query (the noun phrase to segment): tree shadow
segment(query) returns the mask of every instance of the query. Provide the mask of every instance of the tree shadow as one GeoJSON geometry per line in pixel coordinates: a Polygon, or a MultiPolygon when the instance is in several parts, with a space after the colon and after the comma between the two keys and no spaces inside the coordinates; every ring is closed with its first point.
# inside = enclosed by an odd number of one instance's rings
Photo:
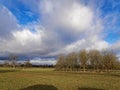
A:
{"type": "Polygon", "coordinates": [[[79,87],[78,90],[105,90],[103,89],[96,88],[86,87],[79,87]]]}
{"type": "Polygon", "coordinates": [[[5,73],[12,72],[16,72],[16,70],[0,70],[0,73],[5,73]]]}
{"type": "Polygon", "coordinates": [[[24,88],[18,90],[58,90],[55,86],[51,85],[47,85],[37,84],[38,85],[29,86],[25,88],[24,88]]]}

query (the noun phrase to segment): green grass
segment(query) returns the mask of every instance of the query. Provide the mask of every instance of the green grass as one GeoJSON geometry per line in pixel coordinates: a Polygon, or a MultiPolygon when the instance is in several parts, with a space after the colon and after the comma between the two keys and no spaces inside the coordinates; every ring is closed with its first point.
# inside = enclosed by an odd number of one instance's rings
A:
{"type": "Polygon", "coordinates": [[[108,73],[90,73],[72,72],[54,71],[54,69],[52,69],[46,68],[48,69],[42,68],[30,68],[24,69],[16,68],[18,69],[6,68],[0,68],[0,90],[120,90],[120,71],[116,71],[108,73]]]}

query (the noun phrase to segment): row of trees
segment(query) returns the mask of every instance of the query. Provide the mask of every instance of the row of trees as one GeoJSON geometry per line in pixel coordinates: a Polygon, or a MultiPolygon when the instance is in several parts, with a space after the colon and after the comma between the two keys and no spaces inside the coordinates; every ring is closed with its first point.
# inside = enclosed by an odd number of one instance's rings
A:
{"type": "Polygon", "coordinates": [[[72,70],[81,70],[85,72],[87,70],[102,71],[106,71],[116,69],[120,69],[120,63],[117,57],[113,52],[109,51],[101,52],[97,50],[92,50],[88,51],[84,50],[82,50],[78,53],[71,53],[67,55],[60,55],[58,58],[58,60],[56,64],[56,70],[63,70],[67,71],[72,70]]]}
{"type": "Polygon", "coordinates": [[[2,64],[0,66],[3,67],[10,67],[14,68],[19,67],[32,67],[32,64],[28,61],[26,61],[22,63],[18,63],[17,61],[13,63],[14,62],[8,60],[6,61],[2,64]]]}
{"type": "Polygon", "coordinates": [[[32,63],[31,65],[30,60],[27,60],[23,63],[17,62],[18,60],[18,56],[14,54],[10,54],[7,61],[6,59],[2,65],[1,63],[1,66],[6,67],[14,67],[12,68],[21,67],[32,67],[32,63]]]}
{"type": "Polygon", "coordinates": [[[6,59],[3,64],[0,64],[1,67],[14,67],[12,68],[21,67],[36,67],[49,68],[53,68],[55,66],[53,65],[46,65],[48,64],[40,65],[34,65],[29,61],[31,60],[27,60],[25,61],[20,63],[19,61],[18,63],[18,56],[14,54],[10,54],[7,61],[6,59]]]}

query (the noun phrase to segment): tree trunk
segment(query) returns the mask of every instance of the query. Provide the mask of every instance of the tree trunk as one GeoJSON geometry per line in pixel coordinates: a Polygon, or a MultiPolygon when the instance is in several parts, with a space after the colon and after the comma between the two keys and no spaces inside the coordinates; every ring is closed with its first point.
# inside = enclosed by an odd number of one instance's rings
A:
{"type": "Polygon", "coordinates": [[[85,72],[85,64],[83,67],[83,71],[85,72]]]}

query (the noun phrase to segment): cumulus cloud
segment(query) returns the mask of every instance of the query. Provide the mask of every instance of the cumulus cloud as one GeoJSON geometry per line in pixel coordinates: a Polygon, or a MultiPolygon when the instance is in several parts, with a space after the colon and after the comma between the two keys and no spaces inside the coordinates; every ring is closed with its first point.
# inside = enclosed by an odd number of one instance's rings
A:
{"type": "Polygon", "coordinates": [[[42,41],[42,37],[44,37],[44,35],[43,31],[42,31],[38,29],[37,31],[33,33],[28,29],[25,29],[21,30],[17,30],[13,32],[12,33],[12,37],[8,39],[2,40],[0,41],[2,41],[1,46],[1,51],[5,52],[4,51],[11,53],[15,53],[22,54],[22,53],[24,54],[36,51],[36,50],[40,50],[42,48],[40,48],[42,41]]]}
{"type": "Polygon", "coordinates": [[[43,15],[43,20],[50,25],[49,27],[50,29],[50,26],[57,27],[54,29],[59,28],[61,28],[61,33],[63,29],[64,34],[65,33],[68,33],[73,36],[75,32],[76,33],[80,35],[82,30],[83,31],[86,31],[92,33],[96,33],[101,31],[103,27],[101,21],[98,16],[96,12],[96,16],[95,14],[95,10],[90,7],[79,2],[77,0],[75,1],[69,0],[71,1],[56,1],[52,2],[51,0],[46,0],[41,4],[44,4],[40,7],[42,7],[43,15]],[[50,19],[48,19],[49,21],[46,20],[47,16],[50,19]],[[47,9],[45,8],[49,8],[49,10],[47,9]],[[67,30],[69,31],[64,31],[67,30]],[[49,3],[50,5],[48,5],[49,3]],[[50,8],[48,7],[50,6],[50,8]]]}
{"type": "MultiPolygon", "coordinates": [[[[40,19],[39,21],[23,26],[17,23],[17,21],[15,17],[8,9],[3,6],[0,7],[0,10],[2,10],[2,12],[0,12],[0,20],[0,25],[2,28],[0,32],[1,36],[4,31],[3,37],[4,36],[9,34],[7,33],[11,33],[11,37],[6,39],[7,38],[1,39],[0,37],[0,55],[2,55],[8,53],[14,53],[28,55],[32,55],[36,57],[39,56],[53,56],[57,55],[61,53],[67,53],[81,50],[82,49],[88,49],[86,50],[95,49],[102,50],[108,48],[109,48],[110,44],[104,40],[103,30],[105,29],[104,24],[107,19],[103,19],[99,16],[101,15],[99,8],[93,7],[93,3],[91,6],[91,3],[87,4],[83,3],[85,1],[73,0],[42,0],[40,1],[36,0],[32,0],[31,2],[23,0],[19,1],[21,2],[25,5],[30,8],[33,13],[37,13],[39,15],[40,19]]],[[[40,60],[36,60],[37,63],[40,60]]],[[[32,62],[34,61],[33,59],[32,62]]]]}
{"type": "Polygon", "coordinates": [[[43,33],[42,31],[33,33],[28,29],[23,29],[25,30],[13,32],[13,36],[16,40],[17,41],[22,45],[24,46],[25,45],[31,43],[41,43],[42,39],[43,33]]]}
{"type": "Polygon", "coordinates": [[[56,52],[49,54],[52,55],[56,55],[54,54],[58,55],[59,53],[66,54],[73,52],[78,52],[82,49],[91,50],[91,49],[95,49],[99,50],[99,51],[108,49],[109,47],[109,45],[106,41],[102,40],[98,40],[93,38],[91,39],[82,39],[75,42],[69,45],[66,45],[63,49],[56,52]]]}
{"type": "Polygon", "coordinates": [[[76,31],[81,32],[79,31],[87,30],[92,25],[94,18],[94,12],[95,11],[91,10],[91,8],[82,4],[77,1],[68,0],[64,1],[63,0],[59,1],[61,0],[57,1],[53,0],[54,1],[50,0],[45,0],[43,1],[42,2],[40,8],[40,9],[42,12],[43,16],[43,20],[48,17],[48,20],[45,20],[45,23],[49,24],[51,27],[60,28],[58,27],[62,28],[66,28],[66,30],[71,30],[71,29],[75,31],[76,33],[76,31]],[[52,24],[51,22],[52,20],[52,24]]]}
{"type": "Polygon", "coordinates": [[[67,0],[65,1],[56,1],[46,0],[42,2],[42,6],[40,8],[42,9],[43,19],[47,25],[50,25],[49,28],[52,27],[53,30],[55,28],[54,32],[57,32],[58,36],[61,38],[63,38],[65,34],[65,37],[64,40],[62,42],[66,41],[66,37],[68,41],[71,40],[71,42],[66,43],[61,49],[55,52],[51,53],[51,55],[57,53],[66,53],[74,51],[78,51],[84,48],[87,49],[96,49],[101,50],[109,47],[109,44],[105,41],[103,39],[102,33],[104,28],[102,20],[99,15],[99,12],[94,9],[90,6],[80,2],[76,0],[76,1],[69,0],[69,4],[67,0]],[[59,31],[55,29],[57,28],[61,28],[59,31]],[[48,21],[44,19],[48,17],[48,21]],[[64,33],[68,33],[66,34],[64,33]],[[72,40],[71,38],[72,36],[72,40]]]}
{"type": "MultiPolygon", "coordinates": [[[[40,4],[39,11],[41,11],[42,17],[44,21],[43,23],[43,27],[47,28],[45,29],[38,28],[38,26],[41,26],[39,22],[35,26],[33,25],[32,24],[34,31],[31,31],[31,28],[26,29],[25,27],[25,30],[23,26],[22,30],[19,30],[19,29],[13,32],[14,31],[11,31],[12,35],[12,37],[6,40],[2,41],[4,43],[1,43],[2,49],[3,51],[21,54],[21,53],[28,54],[26,53],[42,54],[46,54],[51,55],[48,53],[54,52],[52,53],[58,52],[65,49],[65,50],[74,51],[81,49],[82,47],[85,48],[91,47],[92,48],[97,48],[101,49],[100,45],[95,45],[98,44],[105,43],[99,36],[99,32],[101,32],[102,28],[102,24],[97,16],[94,15],[94,10],[88,6],[85,5],[75,0],[75,1],[72,0],[63,2],[54,0],[55,1],[49,0],[45,0],[38,3],[40,4]],[[93,37],[90,39],[89,39],[91,36],[95,36],[95,34],[98,39],[99,40],[93,40],[94,37],[93,37]],[[90,32],[89,35],[86,33],[90,32]],[[70,50],[73,49],[75,50],[70,50]]],[[[12,21],[14,21],[14,18],[12,18],[12,21]]],[[[13,17],[11,13],[10,16],[12,16],[13,17]]],[[[17,23],[13,24],[16,25],[16,24],[17,23]]],[[[8,20],[3,20],[6,21],[8,20]]]]}

